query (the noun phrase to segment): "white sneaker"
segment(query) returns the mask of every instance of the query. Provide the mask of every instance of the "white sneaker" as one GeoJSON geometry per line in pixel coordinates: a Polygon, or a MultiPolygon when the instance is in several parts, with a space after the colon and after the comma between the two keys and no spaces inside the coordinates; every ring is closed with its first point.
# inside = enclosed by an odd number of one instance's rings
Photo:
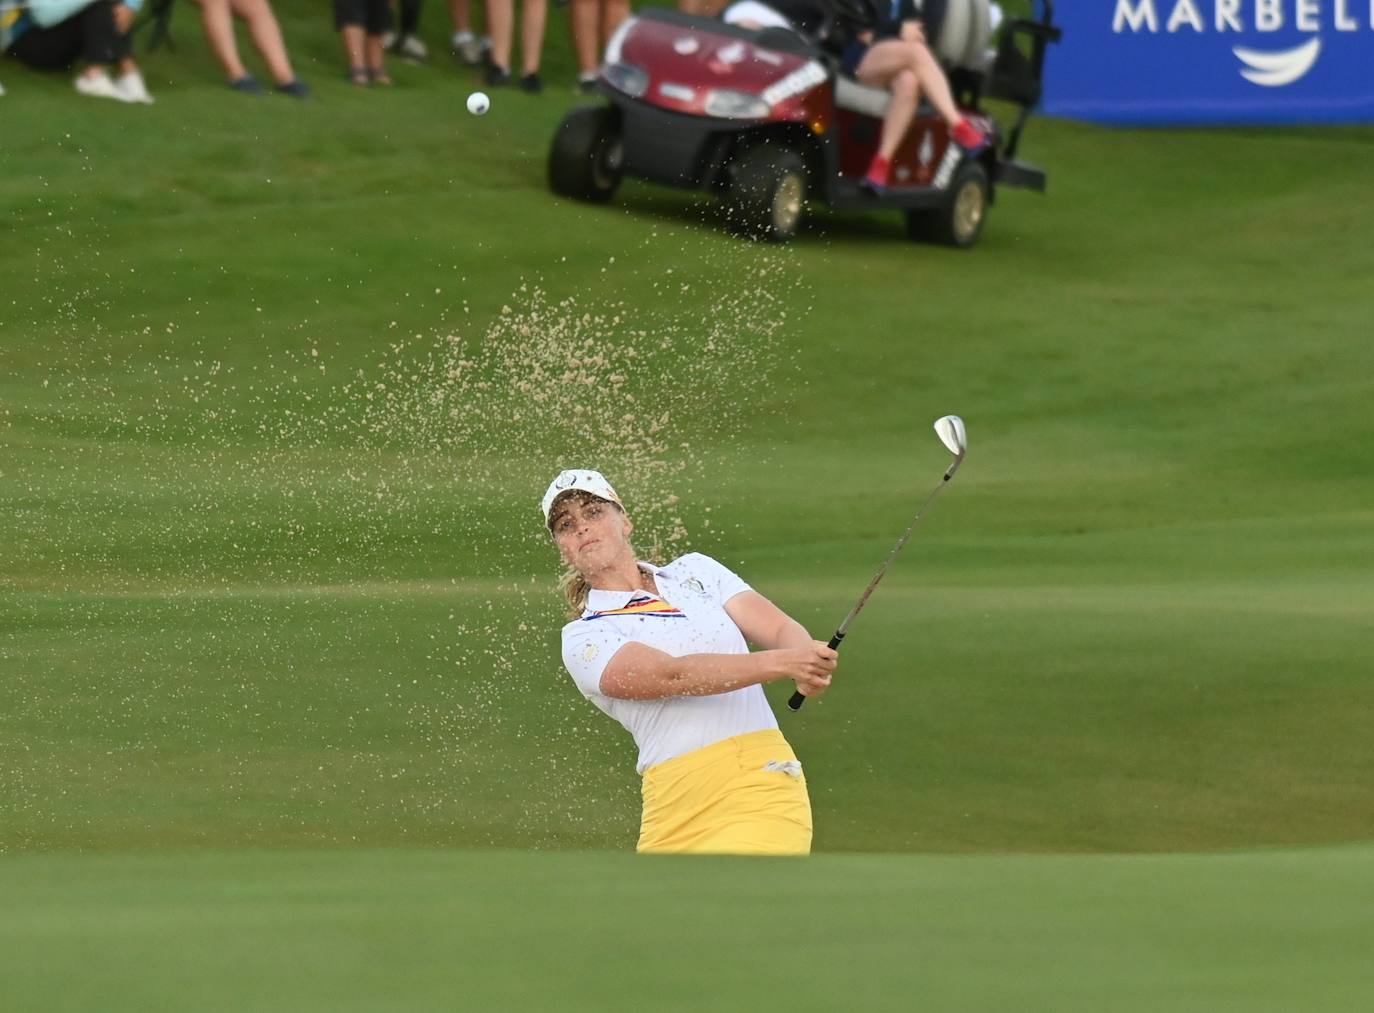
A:
{"type": "Polygon", "coordinates": [[[396,51],[403,57],[421,61],[428,59],[429,53],[428,48],[422,40],[413,35],[407,35],[402,37],[396,51]]]}
{"type": "Polygon", "coordinates": [[[132,70],[125,73],[115,80],[114,85],[125,95],[125,101],[144,104],[154,104],[154,99],[149,92],[140,72],[136,70],[132,70]]]}
{"type": "Polygon", "coordinates": [[[451,42],[451,47],[461,60],[468,65],[475,65],[480,62],[484,49],[483,43],[469,31],[454,32],[451,42]]]}
{"type": "Polygon", "coordinates": [[[381,40],[383,48],[387,50],[391,50],[397,41],[398,33],[394,31],[387,31],[382,35],[381,40]]]}
{"type": "Polygon", "coordinates": [[[0,96],[3,96],[5,94],[5,90],[2,84],[0,84],[0,96]]]}
{"type": "Polygon", "coordinates": [[[75,79],[75,88],[80,94],[92,97],[100,97],[114,99],[118,101],[127,102],[133,101],[110,77],[106,71],[100,70],[93,74],[82,74],[75,79]]]}

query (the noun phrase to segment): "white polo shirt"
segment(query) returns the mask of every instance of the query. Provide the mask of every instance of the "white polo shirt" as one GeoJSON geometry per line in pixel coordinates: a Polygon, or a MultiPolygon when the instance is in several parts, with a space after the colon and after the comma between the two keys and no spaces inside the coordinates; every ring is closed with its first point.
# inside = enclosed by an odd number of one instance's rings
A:
{"type": "Polygon", "coordinates": [[[582,694],[629,730],[639,748],[638,771],[733,736],[779,727],[760,684],[720,694],[669,697],[649,700],[614,699],[601,693],[600,679],[611,658],[624,644],[637,641],[676,657],[699,653],[742,654],[749,652],[744,636],[723,608],[728,599],[751,588],[717,560],[692,552],[659,569],[641,561],[640,567],[653,574],[660,595],[644,591],[590,590],[585,613],[562,628],[563,661],[582,694]]]}

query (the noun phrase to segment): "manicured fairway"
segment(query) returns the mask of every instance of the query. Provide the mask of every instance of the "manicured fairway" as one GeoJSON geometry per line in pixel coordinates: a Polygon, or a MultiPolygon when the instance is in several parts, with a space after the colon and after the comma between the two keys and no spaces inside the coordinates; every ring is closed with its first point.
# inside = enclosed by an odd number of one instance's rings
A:
{"type": "MultiPolygon", "coordinates": [[[[547,95],[500,92],[481,120],[461,111],[475,78],[448,65],[396,68],[396,89],[361,93],[342,82],[326,11],[294,0],[278,4],[314,100],[243,99],[217,83],[187,8],[177,15],[178,50],[146,61],[155,107],[107,107],[71,96],[68,80],[0,70],[0,545],[0,1009],[898,1009],[1018,1011],[1352,1011],[1368,1008],[1374,868],[1374,477],[1374,203],[1367,198],[1374,130],[1121,131],[1033,121],[1022,152],[1050,170],[1049,194],[1001,193],[980,246],[967,254],[906,243],[896,218],[816,215],[789,249],[765,249],[731,236],[709,201],[632,182],[606,207],[552,200],[543,183],[545,145],[572,98],[562,14],[554,14],[547,95]],[[968,420],[970,456],[847,639],[833,693],[782,723],[808,770],[819,854],[809,863],[635,861],[637,787],[629,739],[576,693],[558,661],[557,562],[538,523],[538,496],[560,467],[602,466],[630,501],[643,553],[710,552],[826,638],[947,463],[929,423],[949,411],[968,420]]],[[[437,47],[446,27],[434,6],[425,27],[437,47]]]]}
{"type": "Polygon", "coordinates": [[[636,860],[633,856],[409,851],[266,853],[252,850],[185,857],[23,857],[0,866],[0,891],[13,902],[0,909],[0,963],[9,1009],[271,1011],[418,1009],[914,1010],[1046,1013],[1358,1010],[1374,1001],[1366,960],[1374,939],[1374,851],[1351,847],[1216,855],[1035,857],[824,856],[805,861],[717,859],[636,860]]]}
{"type": "MultiPolygon", "coordinates": [[[[320,17],[284,4],[318,90],[314,102],[250,101],[214,86],[194,38],[148,62],[159,105],[137,110],[76,101],[64,82],[8,69],[0,199],[9,210],[0,334],[0,511],[0,662],[0,849],[19,851],[344,844],[623,848],[633,838],[636,796],[627,740],[575,694],[557,662],[556,566],[533,509],[549,473],[571,463],[602,465],[634,503],[643,550],[714,552],[825,637],[945,463],[929,420],[957,410],[970,424],[970,459],[849,639],[835,693],[786,725],[812,774],[821,850],[1170,851],[1374,838],[1374,679],[1370,678],[1374,352],[1367,130],[1126,132],[1035,122],[1025,152],[1052,169],[1049,195],[1002,194],[982,246],[968,255],[905,243],[895,219],[824,216],[783,252],[739,242],[695,197],[632,184],[607,208],[553,201],[542,184],[542,150],[570,95],[502,93],[484,119],[460,112],[473,78],[449,66],[399,67],[396,90],[361,94],[330,76],[334,49],[320,17]]],[[[555,33],[551,77],[567,56],[555,33]]]]}

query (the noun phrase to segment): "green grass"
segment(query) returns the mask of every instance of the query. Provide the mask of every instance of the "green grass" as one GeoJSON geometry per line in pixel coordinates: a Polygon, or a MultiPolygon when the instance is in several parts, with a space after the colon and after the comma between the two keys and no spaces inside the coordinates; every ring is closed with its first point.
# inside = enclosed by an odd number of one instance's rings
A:
{"type": "Polygon", "coordinates": [[[811,860],[639,859],[623,855],[409,851],[272,853],[244,851],[177,857],[22,857],[0,867],[0,888],[12,902],[0,910],[0,955],[9,1009],[145,1010],[609,1009],[616,1008],[828,1011],[833,1009],[979,1011],[1265,1011],[1361,1009],[1374,997],[1366,972],[1374,855],[1365,847],[1208,855],[1057,857],[820,856],[811,860]]]}
{"type": "MultiPolygon", "coordinates": [[[[68,82],[0,62],[0,279],[0,974],[9,1008],[269,1009],[433,1008],[461,989],[473,1008],[606,1008],[652,992],[654,1008],[758,1008],[1265,1010],[1362,1008],[1359,969],[1374,817],[1371,447],[1370,130],[1116,131],[1036,120],[1022,150],[1051,173],[1048,195],[1001,193],[979,248],[966,254],[906,243],[895,217],[816,214],[789,249],[762,249],[729,236],[709,201],[632,182],[604,208],[553,200],[542,182],[545,145],[572,97],[567,42],[555,12],[545,97],[499,92],[483,119],[462,112],[474,76],[451,66],[396,67],[397,89],[360,93],[344,83],[325,11],[278,5],[312,101],[248,100],[221,87],[187,9],[176,17],[178,50],[145,61],[157,105],[137,110],[75,98],[68,82]],[[820,858],[800,864],[633,861],[637,816],[632,744],[577,694],[557,661],[556,563],[534,509],[550,474],[569,464],[602,465],[631,501],[641,546],[717,554],[824,638],[834,627],[946,463],[928,423],[952,410],[969,421],[970,457],[852,631],[833,693],[783,724],[809,771],[820,858]]],[[[426,11],[429,42],[443,44],[443,14],[426,11]]]]}
{"type": "Polygon", "coordinates": [[[825,636],[944,465],[928,419],[955,409],[970,421],[970,460],[854,630],[834,694],[787,724],[818,794],[817,848],[832,851],[1161,851],[1364,840],[1374,836],[1368,627],[1371,449],[1368,204],[1362,200],[1369,130],[1131,132],[1037,121],[1025,152],[1051,169],[1049,195],[1002,193],[981,246],[968,255],[905,243],[895,218],[818,215],[797,244],[778,252],[737,241],[698,197],[631,183],[605,208],[553,200],[542,185],[544,145],[571,96],[562,24],[551,35],[548,96],[501,92],[486,118],[462,112],[470,71],[399,65],[396,90],[361,94],[339,79],[324,17],[286,4],[284,18],[315,100],[247,99],[219,87],[191,24],[177,21],[179,51],[147,59],[159,104],[145,110],[78,101],[65,82],[8,66],[0,197],[9,212],[0,372],[5,424],[0,499],[13,527],[0,552],[5,595],[0,692],[6,851],[423,842],[460,847],[626,847],[637,807],[629,742],[577,696],[557,663],[553,562],[532,507],[552,470],[575,461],[603,464],[635,504],[643,544],[715,552],[825,636]],[[612,362],[589,388],[556,380],[561,348],[590,339],[612,362]],[[661,411],[662,433],[630,450],[661,411]]]}

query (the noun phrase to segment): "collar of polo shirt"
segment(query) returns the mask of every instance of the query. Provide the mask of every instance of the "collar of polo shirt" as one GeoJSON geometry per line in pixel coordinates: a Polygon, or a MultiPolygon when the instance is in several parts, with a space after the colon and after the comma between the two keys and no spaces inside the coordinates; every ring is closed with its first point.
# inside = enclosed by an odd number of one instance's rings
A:
{"type": "MultiPolygon", "coordinates": [[[[606,590],[591,588],[588,593],[586,610],[590,612],[597,612],[625,607],[637,594],[648,594],[643,589],[627,590],[606,590]]],[[[638,567],[658,579],[663,570],[646,561],[637,561],[638,567]]]]}

